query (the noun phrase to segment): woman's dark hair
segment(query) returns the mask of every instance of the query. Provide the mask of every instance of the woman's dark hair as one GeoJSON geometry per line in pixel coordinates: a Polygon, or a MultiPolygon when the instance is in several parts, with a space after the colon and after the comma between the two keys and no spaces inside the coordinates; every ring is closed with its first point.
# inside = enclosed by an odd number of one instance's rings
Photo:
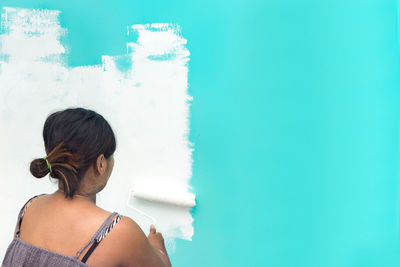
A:
{"type": "MultiPolygon", "coordinates": [[[[62,183],[65,196],[72,198],[83,176],[90,166],[96,162],[97,157],[102,153],[107,160],[115,152],[116,146],[115,136],[111,127],[107,121],[99,114],[94,111],[82,108],[69,108],[49,115],[44,125],[43,134],[45,148],[47,155],[47,159],[52,169],[50,176],[54,178],[59,179],[62,183]]],[[[44,177],[50,170],[44,158],[39,158],[32,161],[30,166],[30,170],[33,176],[40,178],[44,177]]]]}

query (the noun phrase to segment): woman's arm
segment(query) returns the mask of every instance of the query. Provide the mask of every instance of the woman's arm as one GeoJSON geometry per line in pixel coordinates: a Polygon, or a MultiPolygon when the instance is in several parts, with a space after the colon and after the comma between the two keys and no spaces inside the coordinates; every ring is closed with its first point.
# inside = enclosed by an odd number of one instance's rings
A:
{"type": "Polygon", "coordinates": [[[156,232],[156,229],[154,225],[151,225],[150,228],[150,232],[148,236],[148,239],[150,243],[156,251],[160,257],[163,261],[166,266],[171,267],[171,263],[166,250],[164,242],[164,239],[161,233],[160,232],[156,232]]]}

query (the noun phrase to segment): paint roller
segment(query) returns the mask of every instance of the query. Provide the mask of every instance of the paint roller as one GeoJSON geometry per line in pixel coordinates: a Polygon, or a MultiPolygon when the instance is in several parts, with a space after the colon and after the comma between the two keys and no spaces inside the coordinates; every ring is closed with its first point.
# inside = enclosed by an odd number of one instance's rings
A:
{"type": "Polygon", "coordinates": [[[134,187],[130,192],[127,205],[137,211],[141,214],[149,218],[155,222],[154,218],[141,210],[133,206],[131,203],[135,198],[149,202],[159,203],[169,205],[176,206],[174,207],[191,208],[196,205],[195,198],[194,194],[186,191],[186,189],[170,184],[165,184],[158,182],[151,183],[147,182],[147,183],[142,182],[136,183],[134,187]]]}

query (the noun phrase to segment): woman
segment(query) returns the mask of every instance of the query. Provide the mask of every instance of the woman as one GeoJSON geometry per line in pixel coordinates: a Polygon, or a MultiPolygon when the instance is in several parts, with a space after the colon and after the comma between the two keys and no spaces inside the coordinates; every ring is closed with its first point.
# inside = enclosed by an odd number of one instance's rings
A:
{"type": "Polygon", "coordinates": [[[59,189],[52,194],[35,196],[26,203],[19,214],[13,240],[7,250],[2,266],[133,266],[171,266],[164,244],[163,236],[152,225],[147,238],[140,228],[131,218],[115,213],[111,213],[96,206],[96,194],[105,187],[113,169],[114,161],[113,154],[116,148],[115,136],[110,126],[102,116],[93,111],[81,108],[74,108],[53,113],[46,120],[43,132],[44,141],[47,157],[33,160],[30,166],[31,173],[38,178],[45,177],[49,172],[51,177],[58,179],[58,185],[59,189]]]}

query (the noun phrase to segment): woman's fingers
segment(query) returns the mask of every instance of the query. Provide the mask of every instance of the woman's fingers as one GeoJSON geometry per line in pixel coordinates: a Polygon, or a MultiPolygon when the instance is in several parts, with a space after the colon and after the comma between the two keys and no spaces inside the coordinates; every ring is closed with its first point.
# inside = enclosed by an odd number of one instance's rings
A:
{"type": "Polygon", "coordinates": [[[156,229],[154,225],[152,223],[150,226],[150,231],[148,237],[150,241],[158,243],[162,243],[163,245],[164,239],[161,233],[156,231],[156,229]]]}
{"type": "Polygon", "coordinates": [[[150,226],[150,233],[152,234],[156,234],[156,229],[154,225],[152,223],[150,226]]]}

